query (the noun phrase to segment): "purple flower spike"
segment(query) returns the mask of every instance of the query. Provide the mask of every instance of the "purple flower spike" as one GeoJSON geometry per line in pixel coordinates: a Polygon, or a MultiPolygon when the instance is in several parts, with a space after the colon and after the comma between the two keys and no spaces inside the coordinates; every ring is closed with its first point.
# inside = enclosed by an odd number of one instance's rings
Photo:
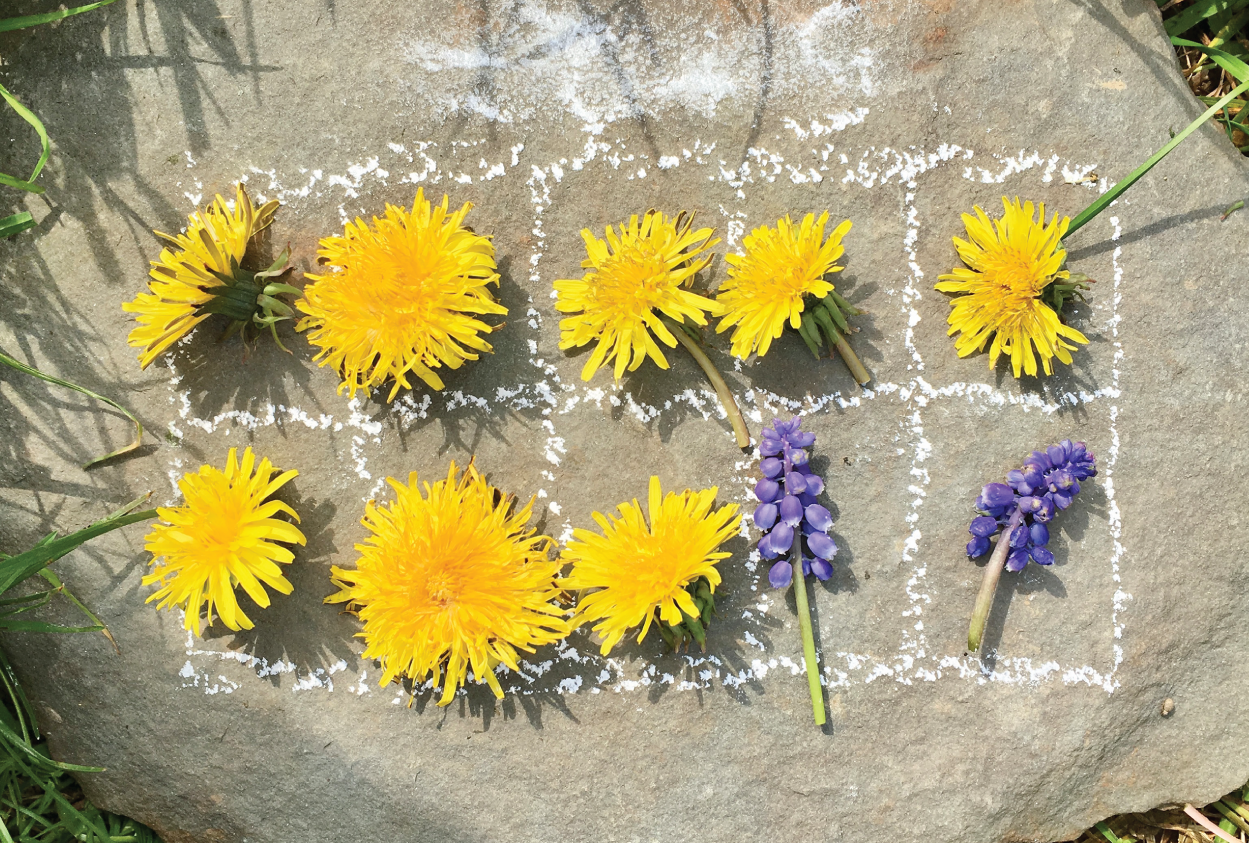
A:
{"type": "Polygon", "coordinates": [[[1025,459],[1022,468],[1007,472],[1007,484],[993,483],[984,486],[975,503],[978,514],[969,528],[974,538],[965,545],[969,557],[978,557],[988,552],[992,535],[1000,530],[996,546],[984,570],[984,581],[974,606],[968,636],[968,649],[973,652],[979,649],[995,591],[1003,567],[1012,572],[1022,571],[1031,560],[1042,566],[1054,565],[1054,556],[1047,546],[1051,536],[1047,523],[1060,511],[1069,507],[1080,490],[1080,481],[1097,475],[1095,456],[1088,452],[1084,443],[1067,439],[1056,445],[1034,451],[1025,459]]]}
{"type": "Polygon", "coordinates": [[[781,560],[772,565],[769,570],[768,577],[770,585],[776,588],[783,588],[788,586],[792,580],[792,565],[787,560],[781,560]]]}
{"type": "Polygon", "coordinates": [[[1006,564],[1007,570],[1020,571],[1030,558],[1043,566],[1053,564],[1053,554],[1046,548],[1051,534],[1047,525],[1058,512],[1069,507],[1080,490],[1080,481],[1097,475],[1095,458],[1082,442],[1074,442],[1068,439],[1042,450],[1033,451],[1026,459],[1022,468],[1007,472],[1007,484],[991,483],[983,487],[975,505],[980,514],[972,520],[969,531],[974,538],[966,545],[967,554],[974,558],[988,552],[991,538],[1015,518],[1018,525],[1008,538],[1010,551],[1006,564]]]}
{"type": "Polygon", "coordinates": [[[836,555],[838,551],[836,543],[825,533],[817,532],[808,537],[807,542],[808,546],[815,555],[825,560],[832,560],[836,555]]]}
{"type": "Polygon", "coordinates": [[[837,545],[826,533],[834,525],[831,513],[815,499],[825,491],[824,480],[811,472],[809,448],[815,444],[815,435],[801,430],[801,419],[796,417],[787,421],[776,420],[762,431],[760,442],[760,469],[764,477],[756,483],[756,495],[762,503],[755,511],[755,523],[765,533],[758,545],[759,552],[766,560],[776,560],[770,565],[769,582],[775,587],[784,587],[793,583],[794,563],[789,557],[801,552],[803,560],[801,574],[814,573],[820,580],[828,580],[833,570],[830,562],[837,553],[837,545]]]}
{"type": "Polygon", "coordinates": [[[779,509],[780,517],[789,527],[797,527],[803,518],[803,508],[800,502],[796,496],[789,494],[782,499],[779,509]]]}
{"type": "Polygon", "coordinates": [[[772,503],[765,503],[759,505],[756,509],[753,516],[756,526],[763,530],[769,530],[775,523],[778,516],[778,507],[772,503]]]}
{"type": "Polygon", "coordinates": [[[823,506],[816,504],[809,504],[804,511],[806,521],[814,530],[825,533],[831,528],[833,521],[830,512],[823,506]]]}

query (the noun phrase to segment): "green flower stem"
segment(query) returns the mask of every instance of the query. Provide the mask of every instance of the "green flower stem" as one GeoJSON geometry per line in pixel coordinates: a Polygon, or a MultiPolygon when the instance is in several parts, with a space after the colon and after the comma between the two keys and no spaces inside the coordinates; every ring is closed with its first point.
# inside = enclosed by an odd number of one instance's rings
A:
{"type": "Polygon", "coordinates": [[[800,531],[795,530],[792,555],[793,583],[797,610],[803,643],[805,665],[815,724],[823,726],[826,721],[825,707],[823,702],[819,668],[813,635],[810,609],[802,563],[800,531]]]}
{"type": "Polygon", "coordinates": [[[1021,520],[1021,514],[1017,508],[1007,527],[1003,529],[988,563],[985,568],[983,581],[974,606],[968,637],[968,650],[975,653],[979,648],[997,585],[1001,575],[1010,546],[1009,537],[1021,520]]]}
{"type": "Polygon", "coordinates": [[[1071,222],[1063,239],[1067,238],[1090,221],[1142,177],[1194,131],[1221,110],[1225,105],[1245,91],[1249,91],[1248,79],[1214,104],[1203,114],[1174,136],[1171,140],[1139,167],[1077,215],[1071,222]]]}
{"type": "Polygon", "coordinates": [[[835,345],[855,380],[861,385],[866,385],[871,379],[870,375],[847,341],[844,336],[839,336],[835,345]]]}
{"type": "Polygon", "coordinates": [[[743,449],[749,448],[751,439],[746,423],[726,382],[704,352],[685,332],[682,326],[668,323],[671,331],[703,370],[715,390],[729,418],[738,446],[743,449]]]}

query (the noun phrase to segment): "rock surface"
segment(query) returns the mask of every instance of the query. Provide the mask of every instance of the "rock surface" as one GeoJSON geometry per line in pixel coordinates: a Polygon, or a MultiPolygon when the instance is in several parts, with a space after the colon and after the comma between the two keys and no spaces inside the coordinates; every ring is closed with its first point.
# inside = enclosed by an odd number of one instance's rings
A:
{"type": "MultiPolygon", "coordinates": [[[[258,615],[255,631],[188,640],[176,616],[144,606],[142,528],[108,536],[58,564],[66,580],[112,627],[120,655],[100,637],[8,635],[4,641],[60,758],[109,768],[82,783],[93,801],[153,825],[167,842],[375,839],[438,841],[829,839],[976,841],[1062,839],[1112,813],[1215,798],[1249,779],[1245,732],[1235,728],[1249,680],[1226,665],[1249,644],[1241,597],[1248,552],[1236,508],[1209,510],[1214,491],[1234,490],[1246,471],[1244,250],[1249,214],[1217,219],[1249,186],[1245,162],[1208,126],[1070,243],[1069,266],[1098,280],[1073,321],[1092,341],[1056,378],[1017,382],[980,356],[959,360],[944,333],[948,302],[931,284],[954,264],[960,213],[1017,193],[1072,216],[1197,114],[1150,2],[739,2],[696,5],[653,2],[404,3],[273,0],[124,0],[101,12],[2,39],[3,83],[42,114],[56,143],[35,230],[0,245],[0,347],[134,407],[151,431],[142,454],[86,473],[76,466],[129,436],[124,419],[15,374],[0,375],[0,548],[11,551],[51,528],[76,528],[147,489],[170,501],[177,476],[245,442],[301,476],[288,488],[310,541],[290,571],[296,592],[258,615]],[[652,472],[668,487],[719,485],[722,499],[746,502],[750,471],[697,368],[675,352],[672,371],[579,381],[583,356],[560,353],[550,282],[579,273],[581,227],[597,228],[649,207],[695,209],[733,249],[752,226],[824,207],[852,221],[843,289],[871,312],[854,342],[876,380],[861,392],[837,361],[814,364],[795,336],[729,377],[754,430],[775,414],[808,413],[843,549],[833,581],[814,592],[832,728],[811,726],[792,598],[770,589],[744,538],[735,541],[708,653],[665,656],[657,637],[602,660],[584,632],[531,660],[502,703],[475,687],[442,711],[429,697],[377,686],[378,668],[360,659],[356,620],[322,605],[331,564],[351,565],[364,503],[387,475],[436,474],[471,457],[505,490],[540,497],[542,526],[555,537],[643,491],[652,472]],[[178,230],[190,210],[243,177],[255,194],[282,199],[272,242],[292,244],[300,270],[344,218],[410,202],[417,185],[476,205],[469,221],[496,239],[510,319],[492,354],[452,375],[443,394],[417,389],[394,404],[346,399],[300,337],[284,336],[293,356],[263,341],[249,351],[202,328],[166,362],[138,371],[120,304],[134,296],[160,246],[149,229],[178,230]],[[981,662],[962,650],[980,570],[961,553],[973,495],[1037,447],[1068,436],[1087,440],[1103,472],[1058,526],[1055,567],[1003,578],[981,662]]],[[[2,155],[4,172],[26,169],[30,140],[2,155]]],[[[722,336],[713,357],[732,371],[722,336]]]]}

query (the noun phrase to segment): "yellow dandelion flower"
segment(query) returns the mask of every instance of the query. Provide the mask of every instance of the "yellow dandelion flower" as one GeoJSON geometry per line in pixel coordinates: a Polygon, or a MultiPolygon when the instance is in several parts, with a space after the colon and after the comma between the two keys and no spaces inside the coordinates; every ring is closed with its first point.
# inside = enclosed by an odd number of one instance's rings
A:
{"type": "Polygon", "coordinates": [[[948,335],[960,334],[954,345],[960,358],[982,350],[992,337],[988,362],[992,369],[1003,352],[1010,356],[1014,377],[1037,375],[1035,354],[1040,356],[1044,374],[1051,375],[1054,356],[1067,365],[1073,361],[1070,352],[1078,347],[1065,341],[1085,344],[1089,341],[1077,330],[1061,323],[1057,313],[1041,298],[1046,287],[1059,279],[1068,280],[1069,272],[1061,269],[1067,253],[1059,247],[1070,222],[1055,215],[1047,226],[1042,202],[1037,220],[1032,202],[1003,199],[1004,217],[992,222],[981,208],[974,207],[975,215],[962,214],[970,242],[957,238],[952,239],[965,265],[939,277],[937,291],[966,294],[952,299],[948,335]]]}
{"type": "Polygon", "coordinates": [[[473,204],[467,202],[457,211],[449,214],[449,197],[444,195],[441,205],[434,208],[419,188],[411,211],[387,204],[384,218],[374,217],[372,227],[360,219],[345,226],[344,235],[324,238],[318,254],[332,272],[307,276],[312,281],[297,306],[306,316],[297,324],[297,331],[313,329],[308,340],[321,349],[314,359],[342,373],[341,391],[369,390],[392,378],[394,383],[386,401],[392,401],[401,388],[410,388],[409,372],[439,391],[445,385],[434,368],[455,369],[493,348],[482,336],[496,329],[474,317],[483,314],[506,315],[507,309],[496,302],[487,285],[498,284],[494,247],[489,237],[478,235],[462,225],[473,204]]]}
{"type": "Polygon", "coordinates": [[[724,542],[736,534],[740,520],[737,504],[728,504],[712,512],[717,488],[662,495],[659,479],[652,476],[649,486],[649,528],[637,499],[618,506],[620,517],[592,514],[603,534],[576,528],[561,558],[573,566],[569,576],[559,584],[569,590],[599,589],[580,597],[573,624],[597,623],[593,630],[604,639],[600,650],[605,656],[632,627],[642,626],[637,641],[643,640],[655,616],[672,627],[682,623],[684,615],[696,618],[702,613],[685,586],[704,577],[712,591],[722,581],[715,564],[731,554],[715,551],[724,542]]]}
{"type": "Polygon", "coordinates": [[[297,294],[299,290],[273,280],[287,271],[288,251],[284,251],[268,270],[251,272],[241,267],[251,239],[272,223],[279,202],[275,199],[256,208],[240,182],[232,210],[220,194],[206,210],[190,214],[187,232],[177,235],[154,232],[169,244],[151,265],[149,291],[122,305],[124,311],[136,314],[139,325],[129,333],[128,345],[143,350],[139,357],[142,369],[150,365],[158,356],[215,312],[232,319],[231,331],[256,325],[268,328],[277,340],[275,324],[293,315],[289,307],[276,299],[279,294],[297,294]]]}
{"type": "Polygon", "coordinates": [[[553,282],[557,295],[556,310],[573,315],[561,320],[560,349],[578,348],[596,340],[598,344],[580,374],[587,382],[599,367],[614,359],[614,375],[618,381],[626,371],[636,371],[648,356],[663,370],[670,367],[651,332],[671,349],[679,342],[660,317],[665,316],[680,324],[687,320],[697,325],[707,325],[704,311],[717,316],[722,310],[716,302],[682,288],[712,259],[705,251],[720,241],[710,239],[714,230],[707,228],[692,231],[693,215],[680,214],[674,219],[652,209],[640,218],[635,215],[617,230],[607,225],[605,241],[596,238],[588,228],[581,232],[588,254],[581,267],[590,270],[582,279],[564,279],[553,282]]]}
{"type": "Polygon", "coordinates": [[[835,288],[824,276],[844,269],[835,262],[845,252],[841,241],[851,228],[851,221],[844,221],[825,239],[824,232],[830,215],[824,211],[817,220],[814,214],[807,214],[796,227],[788,215],[777,221],[776,227],[759,226],[743,239],[744,254],[728,254],[726,260],[730,267],[727,279],[718,292],[717,299],[727,313],[716,328],[718,334],[732,328],[732,353],[743,360],[755,351],[761,356],[767,353],[773,340],[780,337],[786,323],[796,330],[800,328],[805,296],[823,299],[835,288]]]}
{"type": "Polygon", "coordinates": [[[273,517],[282,512],[299,521],[297,513],[285,503],[266,499],[299,473],[293,470],[279,474],[266,457],[257,465],[252,449],[247,447],[240,462],[235,448],[229,450],[225,472],[207,464],[177,483],[186,503],[178,507],[157,509],[160,522],[147,534],[145,549],[153,555],[153,571],[142,578],[142,584],[161,586],[146,602],[159,600],[158,609],[181,607],[185,612],[185,629],[198,633],[204,608],[211,626],[215,612],[230,630],[251,629],[254,625],[237,603],[235,588],[239,585],[261,609],[271,605],[265,585],[282,594],[290,594],[293,588],[278,565],[293,562],[293,553],[277,542],[305,545],[305,536],[295,525],[273,517]]]}
{"type": "Polygon", "coordinates": [[[447,705],[465,681],[470,664],[477,682],[487,682],[498,699],[504,694],[493,669],[501,663],[518,672],[518,650],[533,653],[536,647],[562,639],[571,631],[562,609],[553,603],[560,593],[554,582],[560,563],[546,558],[551,539],[526,528],[534,501],[520,508],[486,482],[471,463],[461,475],[453,462],[445,479],[419,490],[415,472],[406,486],[388,477],[397,498],[386,508],[369,503],[363,522],[372,535],[355,549],[361,554],[354,570],[332,567],[332,580],[342,590],[325,601],[346,603],[363,621],[364,658],[381,660],[383,686],[403,675],[418,683],[428,676],[444,684],[439,705],[447,705]]]}

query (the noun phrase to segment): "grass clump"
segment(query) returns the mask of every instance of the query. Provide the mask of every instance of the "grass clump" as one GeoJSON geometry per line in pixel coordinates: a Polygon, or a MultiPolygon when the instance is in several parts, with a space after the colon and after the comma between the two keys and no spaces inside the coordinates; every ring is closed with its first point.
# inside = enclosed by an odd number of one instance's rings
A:
{"type": "MultiPolygon", "coordinates": [[[[102,772],[100,768],[54,762],[40,733],[34,711],[4,654],[0,650],[0,684],[5,694],[0,709],[0,836],[1,843],[155,843],[156,837],[150,830],[133,821],[103,812],[87,803],[70,773],[102,772]]],[[[156,510],[133,511],[146,500],[146,495],[90,526],[62,537],[52,533],[22,553],[11,556],[0,554],[0,630],[45,633],[101,632],[113,641],[102,621],[67,590],[48,566],[92,538],[133,523],[153,518],[156,510]],[[64,597],[81,611],[89,623],[82,626],[69,626],[28,619],[25,613],[48,604],[54,597],[64,597]],[[49,586],[12,597],[12,590],[21,583],[41,579],[49,586]]]]}
{"type": "MultiPolygon", "coordinates": [[[[1210,106],[1249,80],[1249,0],[1156,0],[1163,14],[1165,29],[1175,47],[1183,76],[1198,99],[1210,106]]],[[[1225,131],[1230,141],[1244,154],[1249,155],[1249,111],[1244,110],[1249,101],[1249,94],[1242,92],[1224,105],[1213,118],[1225,131]]]]}

